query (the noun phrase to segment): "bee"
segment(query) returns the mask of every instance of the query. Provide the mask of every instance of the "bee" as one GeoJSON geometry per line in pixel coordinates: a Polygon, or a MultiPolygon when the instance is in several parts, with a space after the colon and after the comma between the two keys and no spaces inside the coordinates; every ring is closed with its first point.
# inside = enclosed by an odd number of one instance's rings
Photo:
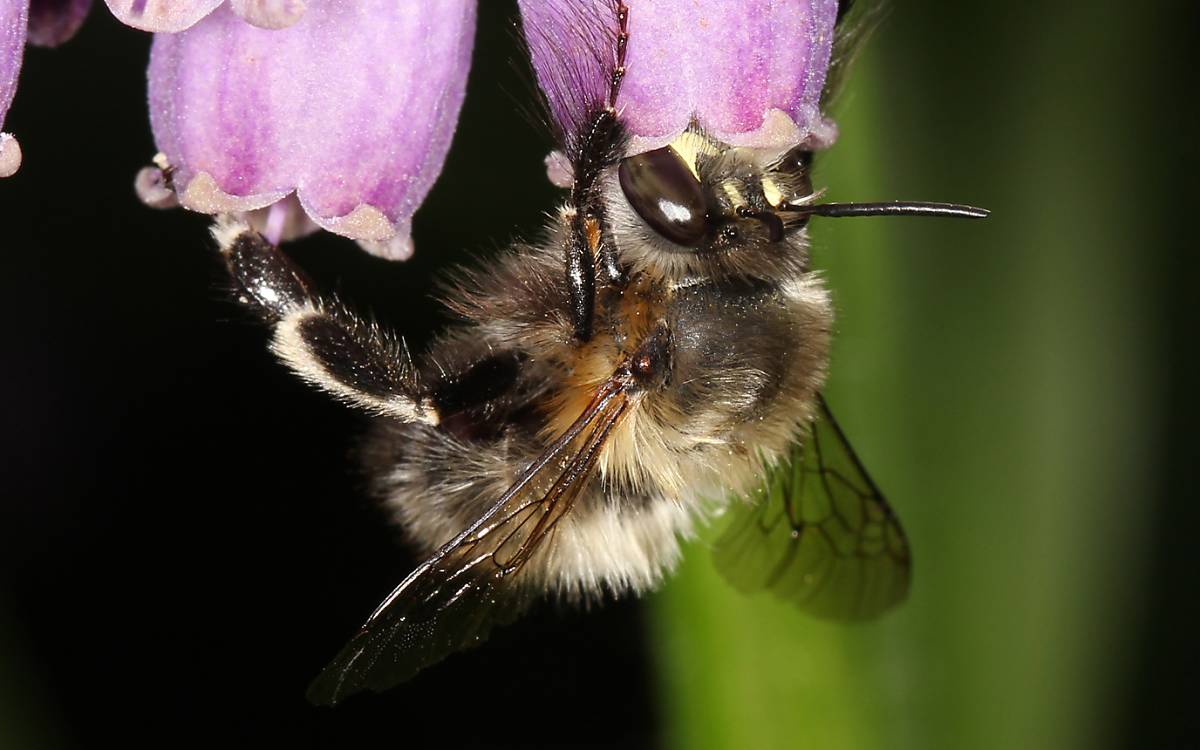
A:
{"type": "Polygon", "coordinates": [[[679,561],[682,541],[710,516],[726,511],[735,518],[716,548],[718,563],[740,589],[768,589],[819,616],[848,619],[876,616],[901,601],[908,591],[911,554],[899,521],[839,430],[822,397],[834,317],[829,292],[811,266],[806,226],[812,217],[915,214],[978,217],[987,212],[951,203],[821,203],[811,181],[811,150],[732,147],[694,124],[671,142],[648,152],[632,153],[615,103],[625,68],[628,8],[617,3],[619,26],[611,57],[611,89],[562,144],[573,174],[569,194],[538,243],[517,245],[483,265],[455,272],[443,298],[458,320],[416,361],[400,338],[321,293],[286,255],[238,218],[222,217],[213,232],[239,299],[272,327],[270,350],[297,375],[331,395],[376,417],[363,456],[376,494],[427,558],[387,596],[308,690],[311,702],[331,705],[358,691],[387,689],[446,656],[483,640],[494,626],[515,619],[532,601],[549,593],[576,602],[653,590],[679,561]]]}

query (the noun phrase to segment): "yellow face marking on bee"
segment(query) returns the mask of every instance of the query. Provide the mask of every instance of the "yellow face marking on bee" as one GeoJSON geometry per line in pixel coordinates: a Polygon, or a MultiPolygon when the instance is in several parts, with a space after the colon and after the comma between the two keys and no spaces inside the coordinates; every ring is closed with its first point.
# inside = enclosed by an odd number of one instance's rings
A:
{"type": "Polygon", "coordinates": [[[774,178],[768,175],[762,179],[761,186],[764,197],[768,204],[775,208],[779,208],[784,201],[784,195],[774,178]]]}
{"type": "Polygon", "coordinates": [[[739,207],[748,204],[741,192],[733,182],[728,181],[721,184],[721,188],[727,195],[731,204],[739,207]]]}
{"type": "Polygon", "coordinates": [[[696,179],[700,179],[698,168],[698,160],[701,155],[710,156],[718,155],[719,151],[712,141],[695,132],[686,131],[671,142],[670,148],[678,154],[683,160],[696,179]]]}

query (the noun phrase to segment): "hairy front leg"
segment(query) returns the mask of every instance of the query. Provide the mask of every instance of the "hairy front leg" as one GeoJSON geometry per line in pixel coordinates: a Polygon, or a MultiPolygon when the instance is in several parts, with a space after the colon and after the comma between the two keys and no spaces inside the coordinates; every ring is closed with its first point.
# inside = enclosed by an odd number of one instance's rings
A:
{"type": "Polygon", "coordinates": [[[320,296],[304,273],[279,249],[245,223],[227,216],[219,219],[212,231],[235,287],[237,301],[255,311],[273,330],[271,349],[295,374],[344,402],[376,414],[407,421],[438,425],[440,418],[433,394],[436,390],[420,383],[404,340],[353,314],[336,300],[320,296]]]}

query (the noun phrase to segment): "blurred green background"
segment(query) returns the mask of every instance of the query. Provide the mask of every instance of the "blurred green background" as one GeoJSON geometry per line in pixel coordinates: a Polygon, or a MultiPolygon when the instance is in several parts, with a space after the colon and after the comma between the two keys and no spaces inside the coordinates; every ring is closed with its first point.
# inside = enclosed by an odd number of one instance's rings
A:
{"type": "MultiPolygon", "coordinates": [[[[678,576],[644,602],[527,622],[392,693],[322,714],[302,704],[302,686],[372,602],[409,568],[386,527],[347,478],[346,442],[361,425],[270,363],[253,326],[230,326],[200,217],[136,206],[128,183],[154,150],[145,118],[143,80],[147,39],[95,10],[79,38],[58,51],[30,51],[7,127],[20,135],[27,162],[18,176],[0,183],[5,293],[11,365],[2,372],[8,405],[0,547],[0,747],[92,746],[96,737],[139,737],[188,725],[198,738],[255,736],[296,745],[350,747],[349,733],[419,746],[415,726],[486,728],[510,710],[487,691],[462,690],[491,674],[543,687],[540,744],[565,744],[628,725],[637,745],[679,748],[1071,748],[1188,746],[1196,673],[1196,466],[1195,245],[1187,230],[1197,168],[1194,65],[1184,37],[1199,26],[1192,4],[896,2],[862,54],[834,111],[842,136],[818,162],[816,180],[836,200],[945,200],[991,208],[987,222],[912,219],[813,220],[815,256],[834,290],[838,321],[829,395],[834,413],[904,522],[916,559],[911,600],[879,622],[849,627],[816,622],[766,595],[740,597],[715,574],[708,551],[720,524],[693,543],[678,576]],[[278,601],[307,605],[258,643],[240,638],[245,622],[274,624],[278,601]],[[293,471],[276,475],[253,452],[273,450],[293,471]],[[545,676],[565,670],[563,687],[545,676]]],[[[545,182],[541,159],[550,143],[512,107],[532,95],[507,63],[519,54],[509,31],[514,3],[483,0],[469,96],[445,173],[416,219],[416,258],[388,265],[327,236],[299,242],[292,251],[317,278],[401,327],[418,349],[440,321],[428,287],[432,274],[536,231],[559,195],[545,182]]]]}
{"type": "MultiPolygon", "coordinates": [[[[1139,721],[1145,635],[1158,633],[1151,606],[1154,544],[1162,483],[1167,408],[1165,269],[1172,253],[1196,251],[1171,235],[1168,180],[1186,153],[1169,152],[1168,130],[1193,126],[1169,101],[1177,90],[1172,42],[1183,17],[1163,5],[1110,3],[896,3],[856,66],[837,108],[841,139],[818,163],[817,181],[835,200],[914,199],[962,201],[993,210],[987,222],[888,219],[813,222],[817,265],[827,270],[839,314],[830,388],[831,407],[906,525],[915,555],[914,587],[908,604],[877,623],[846,628],[812,621],[766,595],[744,600],[721,582],[704,553],[715,536],[697,541],[681,573],[652,604],[671,746],[681,748],[788,747],[839,748],[1093,748],[1158,737],[1163,724],[1122,734],[1139,721]]],[[[1196,595],[1190,579],[1174,590],[1182,607],[1196,595]]],[[[1161,674],[1150,686],[1168,692],[1176,688],[1161,674]]]]}

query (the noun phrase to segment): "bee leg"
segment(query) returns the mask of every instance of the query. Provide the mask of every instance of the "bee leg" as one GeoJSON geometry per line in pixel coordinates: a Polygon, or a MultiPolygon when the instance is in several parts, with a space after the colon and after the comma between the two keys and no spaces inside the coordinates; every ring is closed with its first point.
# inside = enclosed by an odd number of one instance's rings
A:
{"type": "Polygon", "coordinates": [[[565,267],[569,306],[575,338],[582,342],[590,340],[592,334],[595,298],[595,256],[588,240],[589,234],[585,221],[579,214],[572,212],[571,227],[565,249],[565,267]]]}
{"type": "Polygon", "coordinates": [[[574,336],[579,342],[587,342],[592,336],[596,280],[596,263],[598,258],[607,282],[621,286],[626,282],[625,274],[618,261],[614,244],[608,242],[602,243],[601,226],[602,203],[598,198],[595,187],[603,169],[619,161],[623,133],[615,103],[626,71],[625,59],[629,35],[629,7],[620,0],[614,4],[617,25],[615,65],[611,72],[608,100],[591,114],[589,124],[579,135],[573,149],[572,168],[574,176],[570,206],[565,209],[562,216],[568,228],[565,252],[565,269],[569,304],[574,336]]]}
{"type": "Polygon", "coordinates": [[[610,237],[604,237],[601,206],[591,206],[582,211],[569,207],[564,210],[562,219],[566,225],[565,267],[569,306],[573,324],[573,332],[576,339],[582,342],[589,341],[592,335],[597,277],[596,264],[599,260],[603,282],[621,288],[627,281],[627,276],[618,259],[615,244],[610,237]]]}
{"type": "Polygon", "coordinates": [[[408,422],[439,423],[439,414],[427,390],[420,385],[404,341],[357,317],[335,301],[320,297],[304,273],[281,251],[245,223],[222,216],[212,230],[227,269],[235,285],[236,299],[259,314],[273,329],[271,349],[296,375],[345,402],[375,414],[390,416],[408,422]]]}

